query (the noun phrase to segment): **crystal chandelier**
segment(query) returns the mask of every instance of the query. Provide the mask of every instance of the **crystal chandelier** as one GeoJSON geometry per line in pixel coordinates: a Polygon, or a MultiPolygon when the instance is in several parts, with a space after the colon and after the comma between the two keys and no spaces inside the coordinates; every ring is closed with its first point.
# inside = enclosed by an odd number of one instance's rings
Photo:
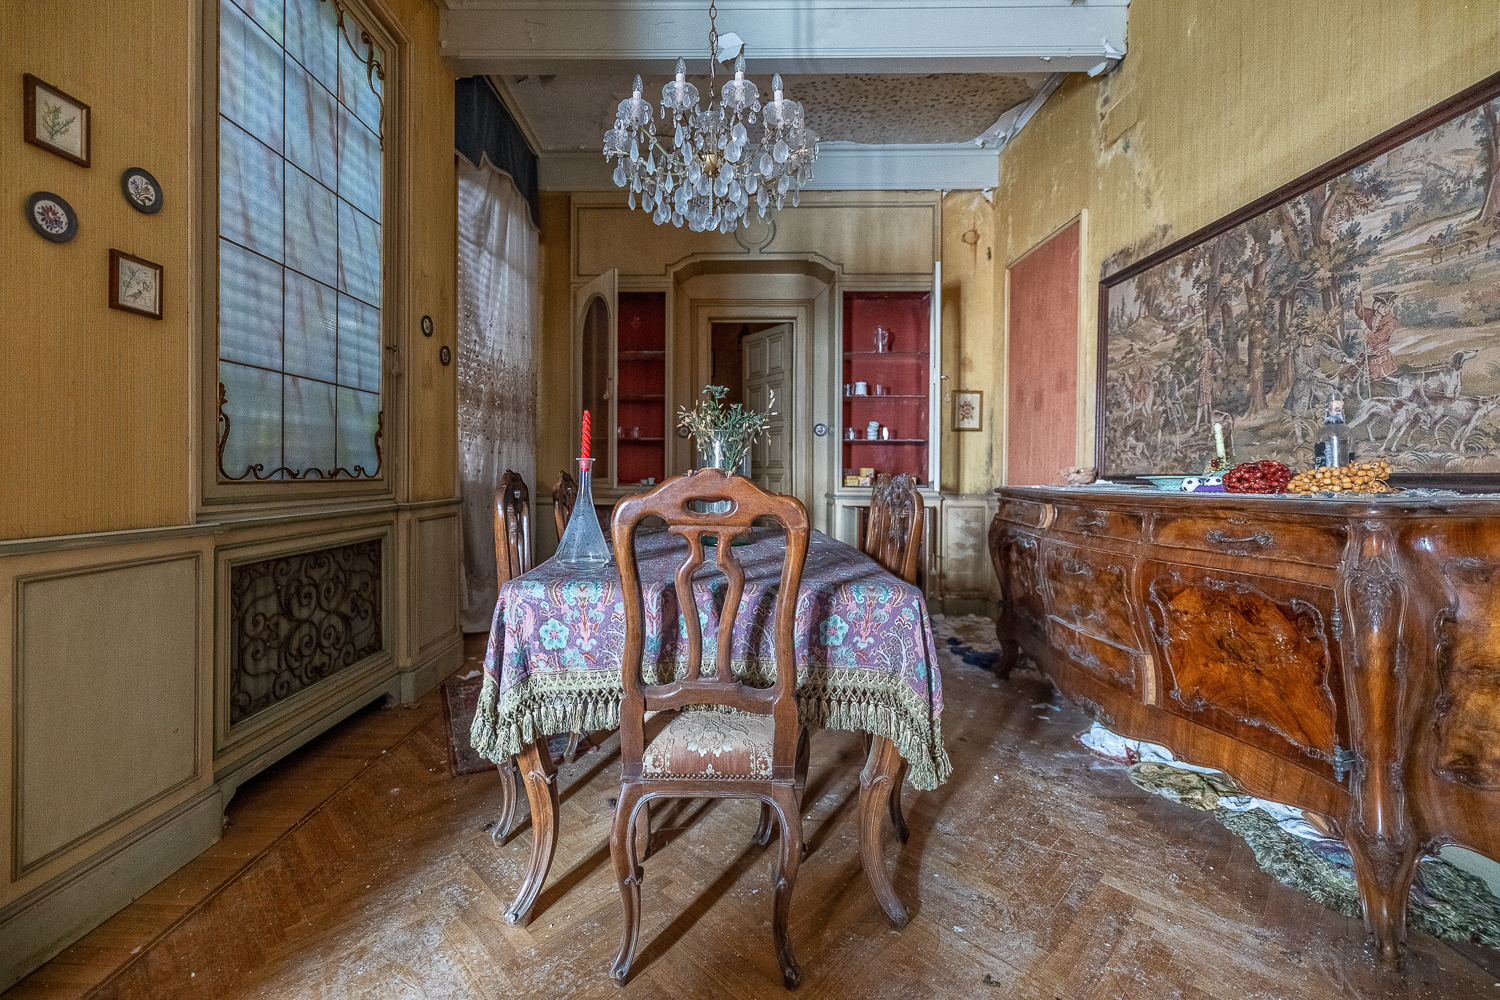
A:
{"type": "Polygon", "coordinates": [[[736,58],[734,78],[725,83],[717,105],[713,98],[719,37],[715,26],[716,6],[710,2],[710,97],[706,111],[699,108],[699,90],[686,80],[686,61],[678,59],[675,78],[662,89],[660,136],[639,75],[635,77],[631,97],[619,103],[615,127],[604,136],[604,158],[616,161],[613,177],[616,186],[629,189],[628,202],[633,210],[638,202],[657,224],[687,225],[693,231],[729,231],[748,224],[747,214],[753,200],[762,219],[773,205],[779,211],[789,191],[795,207],[817,156],[818,136],[807,127],[801,104],[784,98],[780,74],[773,75],[773,98],[762,107],[758,88],[746,79],[743,53],[736,58]],[[751,142],[750,129],[759,113],[762,119],[760,142],[751,142]]]}

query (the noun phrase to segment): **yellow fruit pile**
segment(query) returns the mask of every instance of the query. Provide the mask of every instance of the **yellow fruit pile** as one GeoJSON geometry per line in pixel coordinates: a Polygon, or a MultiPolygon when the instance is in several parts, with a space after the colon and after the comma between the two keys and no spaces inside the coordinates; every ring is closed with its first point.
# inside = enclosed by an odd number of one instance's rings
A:
{"type": "Polygon", "coordinates": [[[1380,494],[1396,492],[1386,481],[1391,472],[1388,463],[1381,460],[1343,466],[1318,468],[1300,473],[1289,481],[1286,492],[1296,494],[1308,494],[1320,492],[1349,492],[1367,494],[1380,494]]]}

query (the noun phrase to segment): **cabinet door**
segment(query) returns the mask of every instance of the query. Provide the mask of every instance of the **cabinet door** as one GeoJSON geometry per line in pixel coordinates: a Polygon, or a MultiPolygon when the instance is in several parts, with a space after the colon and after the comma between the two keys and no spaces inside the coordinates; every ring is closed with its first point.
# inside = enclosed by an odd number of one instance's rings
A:
{"type": "Polygon", "coordinates": [[[578,376],[573,417],[573,440],[579,440],[581,433],[581,414],[585,409],[591,412],[591,452],[596,460],[592,476],[597,485],[614,485],[617,460],[615,434],[617,423],[615,392],[615,357],[618,322],[618,270],[611,269],[574,291],[574,342],[578,376]]]}
{"type": "Polygon", "coordinates": [[[926,482],[936,490],[941,482],[941,458],[943,433],[941,372],[942,364],[942,307],[941,300],[942,278],[942,261],[935,261],[929,315],[929,330],[928,415],[927,424],[929,441],[927,461],[928,465],[926,482]]]}

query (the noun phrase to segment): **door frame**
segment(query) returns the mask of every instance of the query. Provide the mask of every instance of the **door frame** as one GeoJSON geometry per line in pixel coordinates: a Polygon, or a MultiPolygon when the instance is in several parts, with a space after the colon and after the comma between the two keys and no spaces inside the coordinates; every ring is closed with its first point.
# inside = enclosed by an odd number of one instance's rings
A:
{"type": "Polygon", "coordinates": [[[694,381],[699,390],[712,378],[712,324],[717,323],[752,322],[785,322],[791,325],[791,356],[792,361],[791,398],[787,403],[791,493],[812,510],[812,469],[813,453],[811,425],[813,411],[811,331],[814,303],[808,299],[693,299],[690,323],[694,339],[694,381]],[[802,427],[800,420],[807,420],[810,426],[802,427]]]}

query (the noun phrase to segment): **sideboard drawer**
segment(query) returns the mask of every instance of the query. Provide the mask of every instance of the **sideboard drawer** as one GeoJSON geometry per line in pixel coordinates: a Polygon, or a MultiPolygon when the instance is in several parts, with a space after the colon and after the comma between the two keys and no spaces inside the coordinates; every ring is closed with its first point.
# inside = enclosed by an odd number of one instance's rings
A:
{"type": "Polygon", "coordinates": [[[1001,520],[1033,528],[1040,528],[1046,525],[1050,505],[1020,500],[1002,499],[999,503],[996,517],[1001,520]]]}
{"type": "Polygon", "coordinates": [[[1092,537],[1108,538],[1123,542],[1135,542],[1140,540],[1142,535],[1142,515],[1135,513],[1128,513],[1096,508],[1058,504],[1053,524],[1054,529],[1092,537]]]}
{"type": "Polygon", "coordinates": [[[1257,518],[1240,515],[1188,515],[1176,517],[1158,517],[1154,541],[1159,545],[1200,550],[1217,554],[1253,557],[1331,567],[1340,563],[1346,543],[1346,532],[1343,524],[1322,524],[1257,518]]]}

